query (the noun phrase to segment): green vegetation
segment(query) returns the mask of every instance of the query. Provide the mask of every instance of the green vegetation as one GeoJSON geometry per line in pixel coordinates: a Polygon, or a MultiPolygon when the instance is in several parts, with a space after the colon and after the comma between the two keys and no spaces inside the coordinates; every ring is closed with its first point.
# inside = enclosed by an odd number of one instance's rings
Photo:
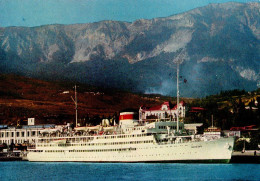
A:
{"type": "MultiPolygon", "coordinates": [[[[260,125],[260,89],[257,90],[252,92],[246,92],[242,90],[223,91],[216,95],[212,95],[202,99],[197,99],[188,105],[188,110],[186,116],[186,122],[190,123],[197,122],[203,123],[204,129],[212,125],[211,117],[212,114],[214,118],[214,126],[219,127],[223,130],[228,130],[232,127],[242,127],[251,125],[255,125],[259,131],[260,125]],[[199,107],[204,108],[204,110],[198,111],[191,111],[193,107],[199,107]]],[[[258,149],[258,145],[260,144],[260,132],[256,130],[251,132],[242,132],[241,135],[244,138],[250,138],[250,142],[245,142],[242,140],[237,140],[235,146],[234,150],[242,150],[244,145],[245,144],[246,149],[258,149]]]]}
{"type": "Polygon", "coordinates": [[[258,145],[260,144],[260,134],[259,132],[255,132],[251,134],[250,137],[250,142],[245,141],[237,139],[234,146],[234,150],[242,151],[245,145],[245,149],[248,150],[257,150],[259,149],[258,145]]]}
{"type": "Polygon", "coordinates": [[[191,103],[188,106],[187,118],[187,122],[203,122],[205,127],[211,126],[211,115],[215,116],[214,117],[214,125],[223,129],[229,129],[233,127],[253,125],[260,126],[260,88],[256,91],[247,93],[243,90],[222,91],[220,94],[209,96],[205,98],[200,99],[196,99],[191,103]],[[192,112],[188,112],[193,107],[200,107],[205,109],[204,111],[192,112]]]}

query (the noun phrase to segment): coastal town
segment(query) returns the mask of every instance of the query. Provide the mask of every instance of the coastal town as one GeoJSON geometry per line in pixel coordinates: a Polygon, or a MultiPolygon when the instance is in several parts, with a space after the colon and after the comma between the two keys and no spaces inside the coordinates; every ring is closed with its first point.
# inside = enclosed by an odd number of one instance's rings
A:
{"type": "MultiPolygon", "coordinates": [[[[106,118],[102,119],[99,125],[88,125],[90,124],[82,125],[74,121],[63,125],[49,124],[37,124],[37,119],[33,118],[29,118],[26,120],[17,121],[17,125],[13,126],[7,125],[0,125],[0,157],[1,161],[23,160],[27,160],[26,155],[29,149],[34,149],[37,143],[44,137],[51,138],[57,137],[62,138],[65,136],[96,135],[102,136],[103,135],[121,134],[118,131],[117,126],[121,127],[126,123],[121,121],[123,120],[138,122],[145,126],[152,126],[152,124],[163,120],[165,123],[176,122],[177,116],[177,106],[168,101],[153,107],[141,106],[137,112],[130,112],[133,110],[127,110],[120,112],[119,120],[122,120],[117,123],[116,118],[106,118]]],[[[204,139],[209,140],[219,139],[222,137],[235,137],[237,142],[242,141],[244,142],[244,146],[242,150],[235,150],[240,148],[235,148],[232,155],[231,162],[250,162],[259,163],[260,150],[246,150],[245,143],[250,143],[250,139],[249,135],[251,135],[259,132],[259,129],[254,125],[250,125],[242,127],[232,127],[228,130],[222,130],[214,125],[214,119],[212,114],[211,126],[205,129],[201,133],[201,127],[203,127],[203,123],[183,123],[185,119],[186,107],[185,102],[181,101],[178,108],[179,112],[179,121],[184,124],[184,128],[180,127],[181,130],[185,130],[188,135],[197,135],[202,134],[204,139]]],[[[176,130],[176,126],[162,126],[157,127],[164,132],[168,132],[171,130],[176,130]]],[[[131,133],[130,129],[135,129],[126,124],[125,134],[131,133]]],[[[192,107],[189,112],[201,111],[202,108],[192,107]]],[[[143,127],[143,134],[145,131],[143,127]]]]}

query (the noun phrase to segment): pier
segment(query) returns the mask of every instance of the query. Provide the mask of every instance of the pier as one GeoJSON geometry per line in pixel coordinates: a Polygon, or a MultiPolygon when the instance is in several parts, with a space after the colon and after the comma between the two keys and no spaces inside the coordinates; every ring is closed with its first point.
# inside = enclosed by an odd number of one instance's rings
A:
{"type": "Polygon", "coordinates": [[[243,152],[235,151],[233,152],[232,157],[230,163],[260,163],[260,151],[258,150],[250,150],[243,152]]]}

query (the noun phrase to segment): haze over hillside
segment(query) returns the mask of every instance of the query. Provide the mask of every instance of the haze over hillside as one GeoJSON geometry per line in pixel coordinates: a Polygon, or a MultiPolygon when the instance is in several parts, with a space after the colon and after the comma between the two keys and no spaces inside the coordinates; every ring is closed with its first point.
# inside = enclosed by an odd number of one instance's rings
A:
{"type": "Polygon", "coordinates": [[[175,62],[181,51],[185,57],[180,65],[181,79],[181,96],[200,97],[220,92],[221,90],[238,89],[253,90],[260,86],[260,3],[226,3],[224,4],[213,4],[184,13],[164,18],[159,18],[148,20],[139,20],[131,23],[127,22],[108,21],[86,24],[64,25],[50,25],[30,28],[26,27],[14,27],[0,28],[0,71],[7,73],[16,73],[27,76],[55,80],[73,80],[98,86],[150,93],[159,93],[167,95],[175,95],[176,69],[175,62]]]}
{"type": "MultiPolygon", "coordinates": [[[[31,117],[35,117],[37,121],[37,124],[44,123],[49,123],[62,124],[65,122],[72,122],[75,118],[75,105],[71,98],[74,97],[74,84],[66,82],[51,82],[28,78],[21,76],[0,73],[0,124],[11,124],[16,125],[17,120],[23,120],[31,117]]],[[[99,88],[81,84],[77,84],[78,112],[78,118],[84,122],[88,117],[94,120],[98,115],[101,119],[104,115],[107,118],[117,114],[117,119],[120,111],[131,108],[131,109],[138,110],[141,105],[149,106],[154,106],[160,104],[165,101],[175,102],[172,98],[155,95],[143,95],[109,89],[103,90],[99,88]]],[[[185,99],[186,103],[191,99],[185,99]]]]}

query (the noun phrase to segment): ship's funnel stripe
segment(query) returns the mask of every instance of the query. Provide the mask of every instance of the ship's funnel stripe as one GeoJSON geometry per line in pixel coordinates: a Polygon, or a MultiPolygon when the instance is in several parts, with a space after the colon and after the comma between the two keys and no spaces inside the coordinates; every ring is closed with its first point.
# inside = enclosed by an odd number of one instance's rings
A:
{"type": "Polygon", "coordinates": [[[133,120],[134,118],[134,114],[126,114],[122,115],[120,114],[119,120],[133,120]]]}

